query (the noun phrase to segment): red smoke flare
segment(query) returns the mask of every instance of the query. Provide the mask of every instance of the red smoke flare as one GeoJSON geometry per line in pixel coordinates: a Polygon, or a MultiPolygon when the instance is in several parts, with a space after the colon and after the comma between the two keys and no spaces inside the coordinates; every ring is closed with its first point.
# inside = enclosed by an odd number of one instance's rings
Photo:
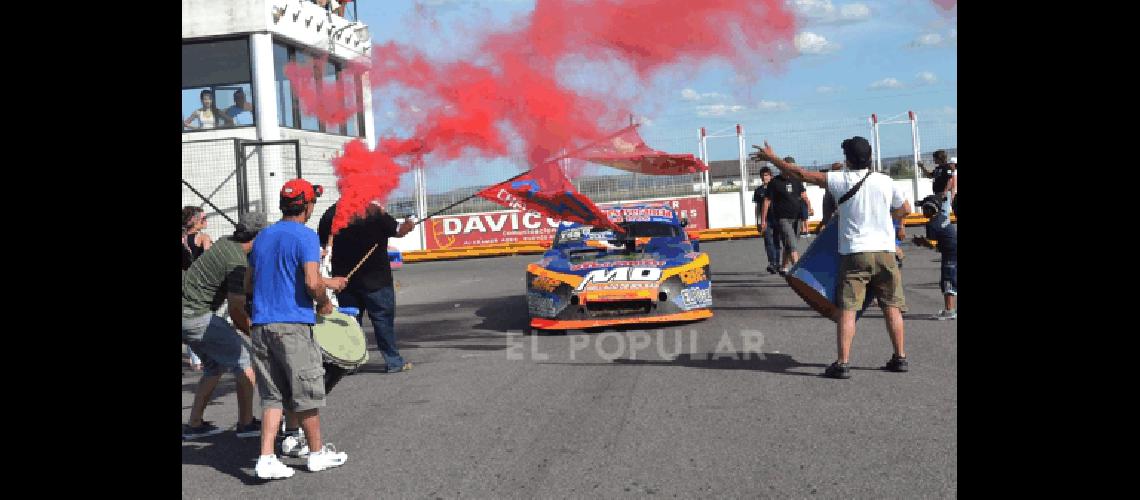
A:
{"type": "Polygon", "coordinates": [[[383,202],[398,185],[400,176],[408,169],[395,161],[395,158],[405,155],[412,155],[410,160],[412,164],[417,165],[422,161],[421,149],[422,145],[418,140],[407,140],[383,139],[375,151],[369,151],[363,140],[357,139],[346,144],[344,154],[333,159],[332,163],[338,179],[337,184],[340,195],[337,210],[332,223],[332,234],[336,234],[349,223],[354,216],[365,213],[367,206],[374,200],[383,202]]]}

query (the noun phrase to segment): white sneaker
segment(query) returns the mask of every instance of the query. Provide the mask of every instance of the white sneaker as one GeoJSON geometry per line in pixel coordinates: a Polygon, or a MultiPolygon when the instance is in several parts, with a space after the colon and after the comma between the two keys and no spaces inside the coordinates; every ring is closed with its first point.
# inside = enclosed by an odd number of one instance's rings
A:
{"type": "Polygon", "coordinates": [[[298,458],[307,456],[310,452],[303,431],[299,430],[297,434],[292,434],[286,435],[281,445],[282,454],[289,457],[298,458]]]}
{"type": "Polygon", "coordinates": [[[255,468],[256,476],[262,479],[274,479],[289,478],[295,474],[295,470],[281,462],[275,454],[267,458],[260,457],[255,468]]]}
{"type": "Polygon", "coordinates": [[[343,452],[337,452],[331,443],[326,443],[322,449],[317,452],[313,452],[308,455],[308,467],[310,471],[315,472],[342,465],[347,461],[347,454],[343,452]]]}

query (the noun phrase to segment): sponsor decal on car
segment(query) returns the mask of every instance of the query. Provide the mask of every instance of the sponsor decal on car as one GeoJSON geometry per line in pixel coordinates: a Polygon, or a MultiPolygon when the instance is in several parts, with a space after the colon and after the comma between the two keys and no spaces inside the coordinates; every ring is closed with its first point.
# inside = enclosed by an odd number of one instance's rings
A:
{"type": "Polygon", "coordinates": [[[711,288],[702,288],[690,287],[681,290],[682,301],[686,307],[690,308],[703,307],[710,307],[712,301],[711,288]]]}
{"type": "Polygon", "coordinates": [[[545,276],[538,276],[532,281],[531,285],[533,289],[551,293],[561,282],[559,280],[545,276]]]}
{"type": "Polygon", "coordinates": [[[683,271],[679,275],[683,283],[687,285],[707,280],[707,277],[704,268],[699,267],[683,271]]]}
{"type": "Polygon", "coordinates": [[[626,282],[651,282],[655,283],[661,278],[662,270],[656,267],[617,267],[610,269],[600,269],[589,272],[583,279],[576,289],[580,291],[584,289],[589,285],[595,283],[626,282]]]}
{"type": "Polygon", "coordinates": [[[535,292],[527,292],[527,299],[529,312],[533,316],[554,316],[556,313],[554,297],[535,292]]]}
{"type": "Polygon", "coordinates": [[[665,261],[655,260],[617,260],[605,262],[587,262],[579,264],[570,265],[570,270],[599,269],[618,267],[661,267],[665,265],[665,261]]]}

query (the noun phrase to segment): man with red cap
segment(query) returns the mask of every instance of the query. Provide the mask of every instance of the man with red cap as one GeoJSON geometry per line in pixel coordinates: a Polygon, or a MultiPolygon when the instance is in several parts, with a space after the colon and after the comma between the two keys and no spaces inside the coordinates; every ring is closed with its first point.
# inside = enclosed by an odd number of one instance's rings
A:
{"type": "Polygon", "coordinates": [[[280,192],[281,220],[261,231],[255,240],[249,258],[250,263],[246,277],[246,291],[252,293],[252,354],[263,411],[260,456],[254,471],[260,479],[290,478],[295,471],[281,462],[275,454],[274,445],[284,408],[298,416],[311,451],[308,455],[308,469],[314,472],[341,465],[347,460],[347,455],[322,442],[318,409],[325,406],[322,355],[311,330],[316,320],[313,303],[321,315],[332,314],[333,308],[325,289],[342,290],[346,283],[345,277],[323,278],[319,273],[320,250],[317,233],[304,225],[313,215],[316,200],[323,190],[300,178],[287,181],[280,192]]]}

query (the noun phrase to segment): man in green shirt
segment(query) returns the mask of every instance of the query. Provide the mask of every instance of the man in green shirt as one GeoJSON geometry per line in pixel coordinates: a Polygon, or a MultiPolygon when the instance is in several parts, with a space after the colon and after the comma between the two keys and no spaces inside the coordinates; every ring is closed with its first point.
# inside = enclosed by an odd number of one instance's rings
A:
{"type": "Polygon", "coordinates": [[[188,424],[183,428],[183,440],[217,434],[223,431],[202,418],[206,406],[223,373],[233,370],[236,380],[236,391],[239,407],[239,420],[236,431],[238,437],[259,437],[261,423],[253,417],[252,408],[254,373],[246,340],[241,339],[234,327],[249,336],[250,320],[247,312],[244,279],[253,240],[259,230],[267,226],[265,214],[252,212],[241,216],[233,236],[220,239],[191,264],[182,277],[182,341],[197,353],[203,362],[203,374],[198,385],[188,424]],[[228,310],[233,326],[213,313],[228,301],[228,310]]]}

